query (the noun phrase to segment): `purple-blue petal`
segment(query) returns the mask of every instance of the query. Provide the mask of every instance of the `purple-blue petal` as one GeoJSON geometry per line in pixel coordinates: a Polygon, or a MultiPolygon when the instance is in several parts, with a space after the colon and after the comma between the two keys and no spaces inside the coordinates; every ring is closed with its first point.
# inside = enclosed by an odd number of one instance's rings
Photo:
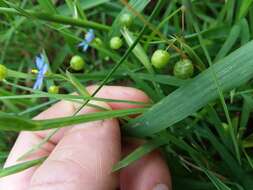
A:
{"type": "Polygon", "coordinates": [[[89,30],[85,36],[85,40],[88,44],[89,43],[95,38],[94,30],[93,29],[89,29],[89,30]]]}
{"type": "Polygon", "coordinates": [[[43,81],[44,76],[48,69],[48,64],[45,62],[43,54],[38,55],[40,56],[36,56],[36,58],[35,63],[38,70],[38,72],[36,80],[33,86],[33,89],[40,89],[42,87],[43,81]]]}
{"type": "Polygon", "coordinates": [[[43,82],[43,78],[38,76],[33,86],[33,89],[37,89],[37,90],[41,88],[43,82]]]}
{"type": "Polygon", "coordinates": [[[40,71],[42,72],[40,73],[44,76],[48,69],[48,66],[45,62],[44,64],[40,71]]]}
{"type": "Polygon", "coordinates": [[[43,58],[40,56],[36,56],[36,58],[35,63],[38,70],[40,70],[42,67],[44,63],[43,58]]]}

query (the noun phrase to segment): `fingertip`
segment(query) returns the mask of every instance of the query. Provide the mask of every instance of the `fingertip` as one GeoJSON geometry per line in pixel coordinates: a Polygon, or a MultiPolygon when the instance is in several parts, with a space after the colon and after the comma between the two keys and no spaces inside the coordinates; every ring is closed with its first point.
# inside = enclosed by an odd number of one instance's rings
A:
{"type": "Polygon", "coordinates": [[[148,189],[155,190],[170,190],[171,188],[171,179],[169,170],[167,165],[161,155],[158,151],[155,151],[150,154],[145,156],[136,162],[129,166],[123,169],[122,170],[120,174],[120,179],[121,189],[126,190],[144,190],[148,189]]]}
{"type": "MultiPolygon", "coordinates": [[[[150,100],[148,96],[142,91],[138,89],[130,87],[114,86],[103,86],[98,92],[96,95],[96,97],[104,98],[108,98],[118,100],[124,100],[140,102],[144,103],[148,103],[150,100]]],[[[108,102],[108,103],[112,108],[113,109],[122,109],[137,108],[142,106],[138,104],[125,103],[119,102],[118,102],[108,102]]],[[[97,85],[94,85],[87,87],[87,90],[92,94],[98,87],[97,85]]]]}

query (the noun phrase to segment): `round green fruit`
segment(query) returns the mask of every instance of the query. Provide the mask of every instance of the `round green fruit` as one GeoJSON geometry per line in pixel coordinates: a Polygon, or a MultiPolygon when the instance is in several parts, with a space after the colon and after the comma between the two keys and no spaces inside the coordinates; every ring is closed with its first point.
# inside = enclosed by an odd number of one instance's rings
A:
{"type": "Polygon", "coordinates": [[[49,87],[48,92],[52,94],[58,94],[59,92],[59,87],[54,85],[53,85],[49,87]]]}
{"type": "Polygon", "coordinates": [[[83,59],[81,59],[83,58],[77,55],[76,55],[72,57],[70,61],[70,66],[73,70],[78,71],[82,70],[83,68],[84,70],[85,63],[83,59]]]}
{"type": "Polygon", "coordinates": [[[176,77],[183,79],[187,79],[191,77],[193,75],[194,71],[194,67],[192,63],[189,59],[184,59],[180,61],[179,61],[175,64],[173,72],[176,77]]]}
{"type": "Polygon", "coordinates": [[[8,73],[8,71],[6,67],[4,65],[0,64],[0,81],[6,78],[8,73]]]}
{"type": "Polygon", "coordinates": [[[110,44],[111,49],[117,50],[118,49],[123,45],[122,39],[119,37],[113,37],[112,39],[111,37],[110,44]]]}
{"type": "Polygon", "coordinates": [[[170,59],[170,55],[167,51],[163,50],[156,50],[153,54],[151,58],[151,62],[154,67],[158,69],[160,69],[164,67],[168,64],[170,59]]]}
{"type": "Polygon", "coordinates": [[[121,15],[120,19],[120,23],[122,26],[129,27],[132,25],[133,19],[132,15],[128,13],[125,13],[121,15]]]}
{"type": "Polygon", "coordinates": [[[100,38],[96,37],[94,40],[94,43],[99,46],[102,46],[103,44],[102,40],[100,38]]]}

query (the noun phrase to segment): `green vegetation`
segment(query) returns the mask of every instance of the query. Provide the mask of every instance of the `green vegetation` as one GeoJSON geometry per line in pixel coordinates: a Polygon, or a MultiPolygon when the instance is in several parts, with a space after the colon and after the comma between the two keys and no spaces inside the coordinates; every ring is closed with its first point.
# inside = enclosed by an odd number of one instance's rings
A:
{"type": "MultiPolygon", "coordinates": [[[[205,0],[159,0],[155,1],[145,0],[76,0],[60,0],[56,1],[46,0],[31,1],[25,0],[14,0],[10,1],[0,0],[0,150],[0,166],[4,163],[19,131],[26,130],[34,131],[45,129],[55,129],[52,135],[61,127],[85,122],[116,117],[121,118],[123,138],[129,136],[146,139],[146,143],[121,160],[112,170],[116,171],[127,166],[149,152],[159,148],[168,162],[172,173],[174,190],[215,190],[253,190],[253,119],[252,115],[253,105],[253,25],[253,0],[223,0],[219,1],[205,0]],[[101,112],[40,121],[31,119],[36,115],[61,99],[81,103],[83,108],[91,100],[110,102],[122,102],[143,105],[143,108],[122,110],[106,110],[101,112]],[[144,91],[153,100],[148,105],[141,102],[98,98],[94,97],[104,84],[133,86],[144,91]],[[84,88],[91,84],[99,84],[98,89],[90,96],[84,88]],[[126,117],[134,114],[141,114],[135,118],[126,117]],[[80,95],[70,95],[77,91],[80,95]]],[[[0,177],[12,174],[41,163],[45,158],[0,170],[0,177]]]]}

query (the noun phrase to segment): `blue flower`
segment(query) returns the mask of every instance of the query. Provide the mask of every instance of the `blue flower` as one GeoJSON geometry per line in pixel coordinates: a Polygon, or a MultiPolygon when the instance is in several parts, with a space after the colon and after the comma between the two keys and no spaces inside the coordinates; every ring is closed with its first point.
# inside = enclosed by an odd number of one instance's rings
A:
{"type": "Polygon", "coordinates": [[[44,77],[48,69],[48,65],[45,61],[43,54],[38,55],[40,56],[36,56],[35,65],[36,63],[37,71],[37,77],[33,87],[33,89],[40,89],[42,86],[44,77]]]}
{"type": "Polygon", "coordinates": [[[79,42],[78,47],[81,47],[84,53],[85,52],[86,52],[89,46],[89,43],[92,42],[92,41],[95,37],[94,31],[93,29],[89,29],[85,36],[84,40],[80,43],[79,42]]]}

